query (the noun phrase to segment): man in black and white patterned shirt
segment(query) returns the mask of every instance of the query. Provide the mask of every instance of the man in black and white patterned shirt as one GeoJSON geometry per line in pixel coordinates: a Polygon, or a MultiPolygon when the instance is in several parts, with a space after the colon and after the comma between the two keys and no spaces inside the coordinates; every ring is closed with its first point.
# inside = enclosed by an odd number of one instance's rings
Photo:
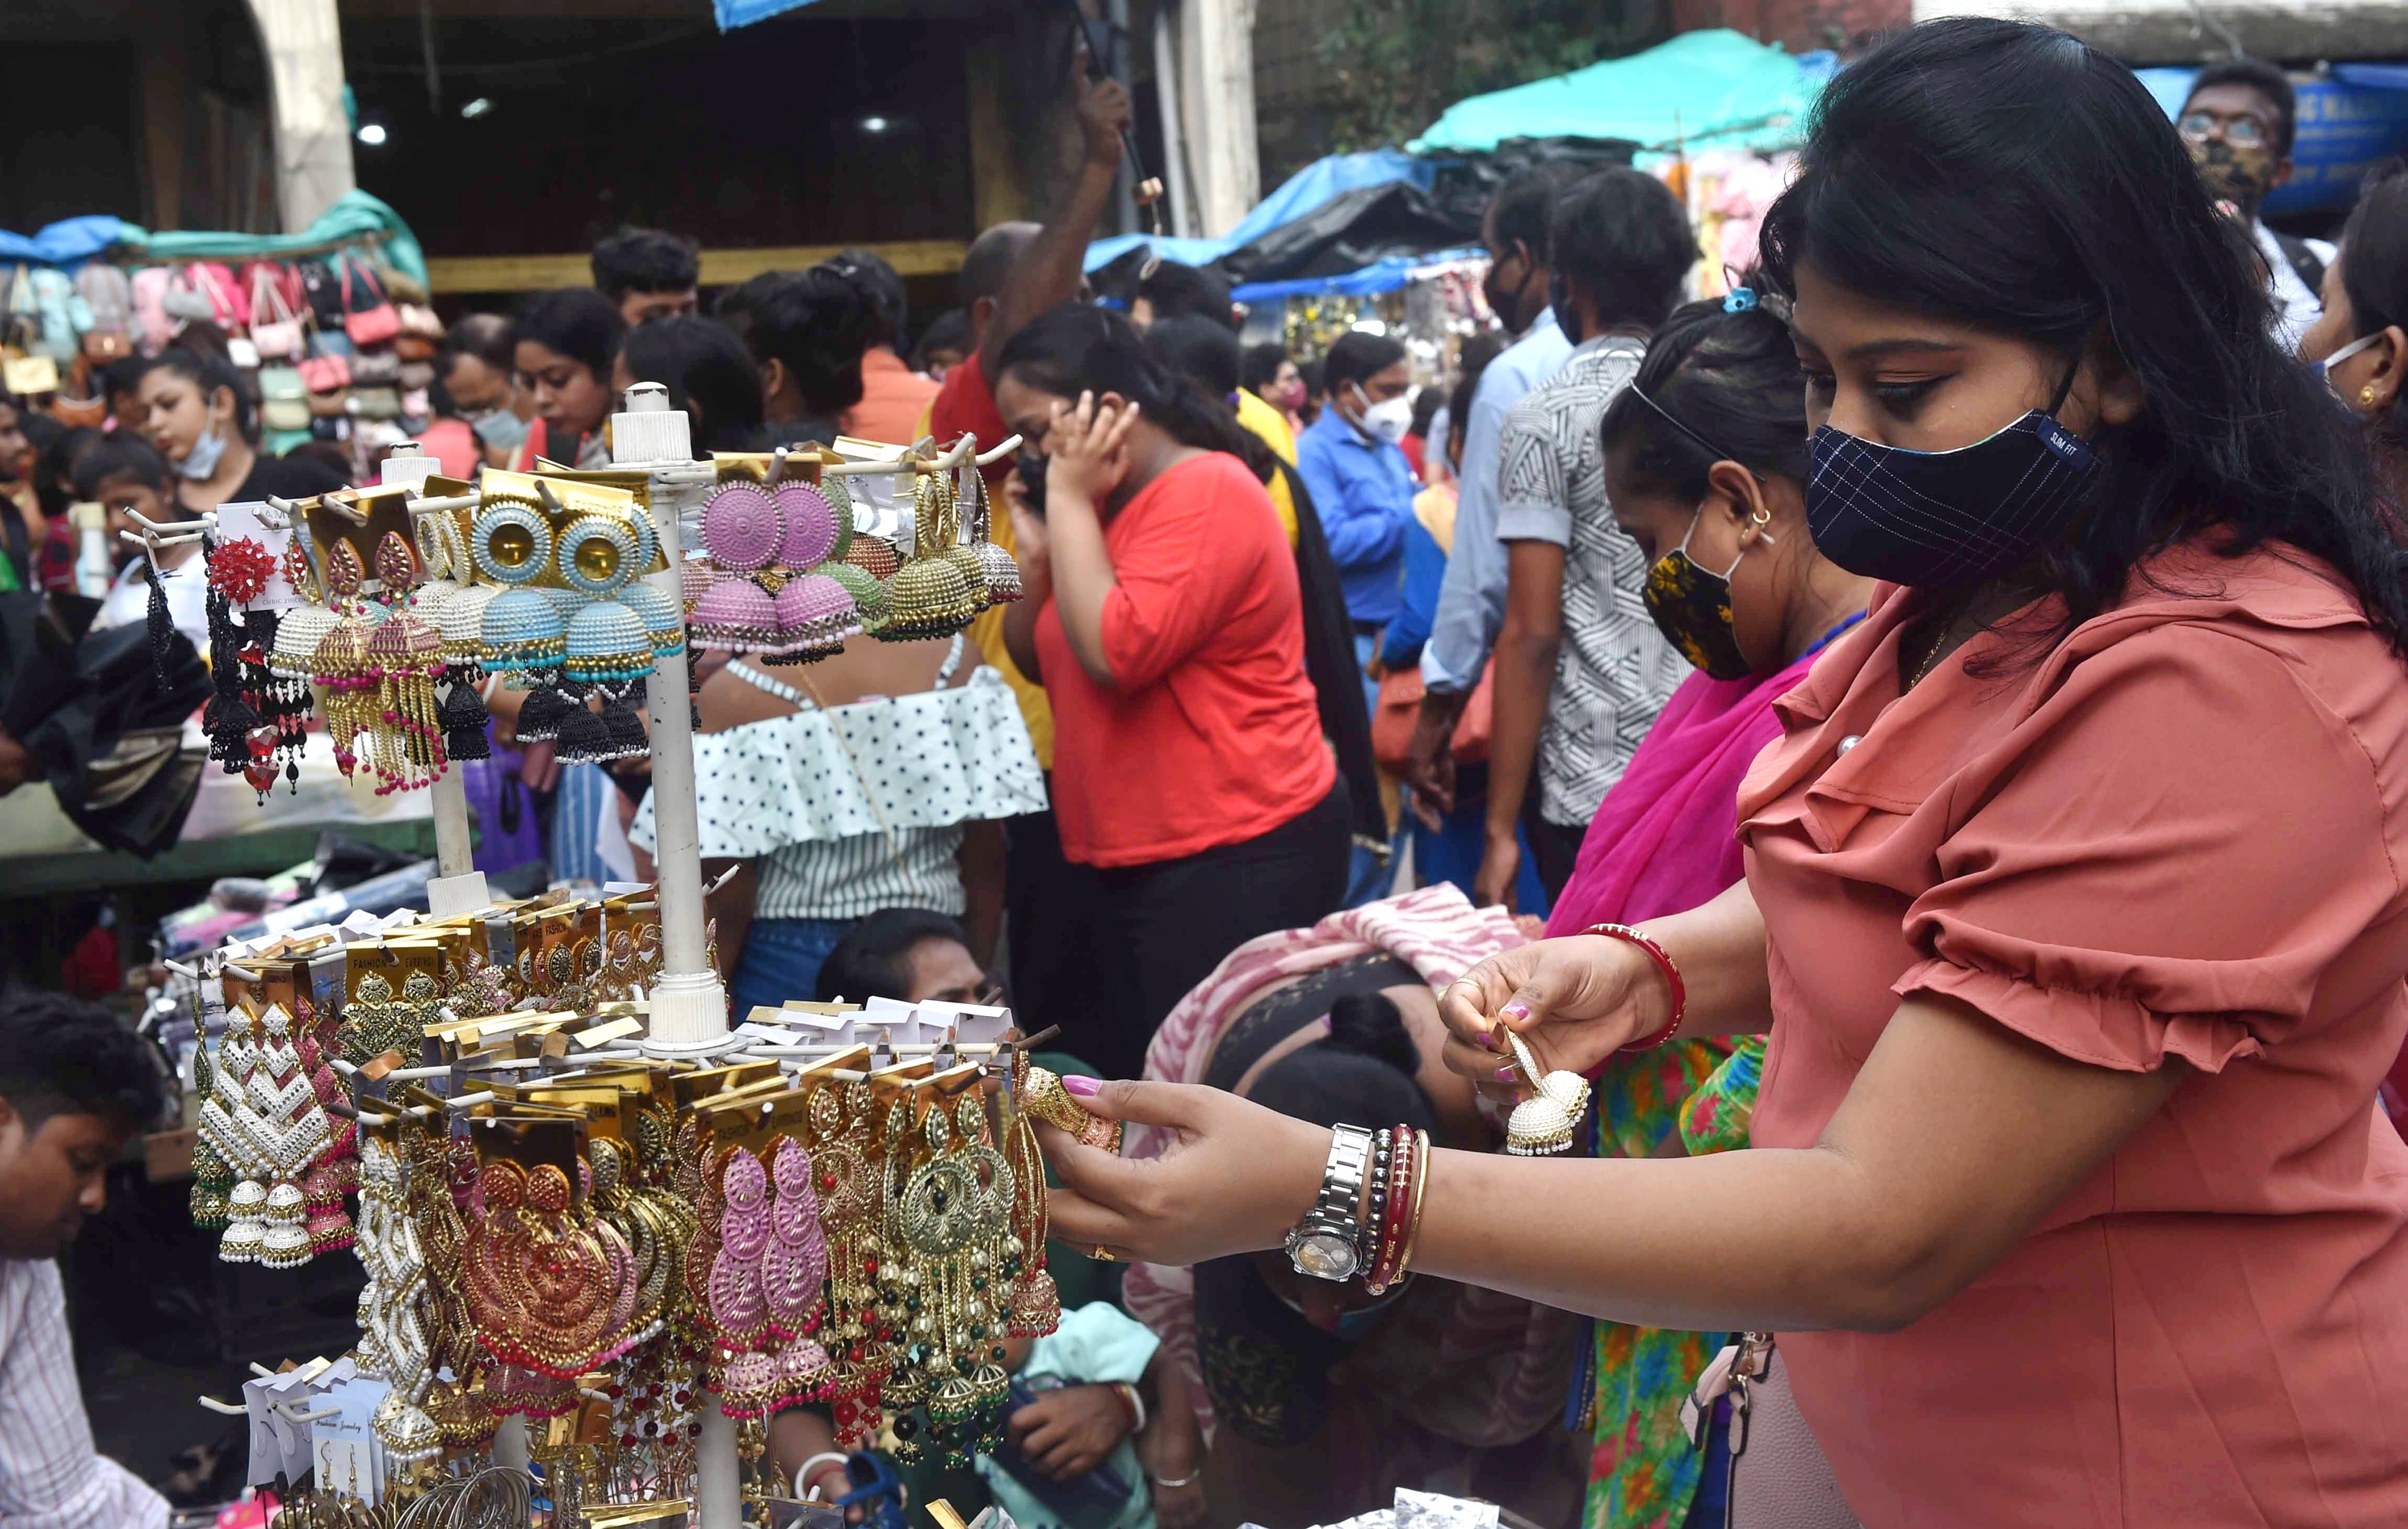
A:
{"type": "Polygon", "coordinates": [[[107,1011],[53,994],[0,993],[0,1529],[165,1529],[170,1514],[165,1500],[115,1462],[96,1453],[77,1379],[56,1257],[105,1202],[104,1173],[134,1132],[150,1123],[162,1103],[163,1076],[141,1041],[107,1011]]]}
{"type": "Polygon", "coordinates": [[[1507,611],[1497,645],[1486,845],[1473,896],[1481,904],[1506,901],[1520,866],[1517,827],[1526,832],[1541,882],[1552,899],[1569,879],[1587,824],[1689,665],[1659,635],[1640,596],[1646,566],[1633,540],[1617,527],[1607,495],[1599,428],[1606,408],[1638,372],[1649,334],[1674,307],[1698,251],[1686,215],[1670,192],[1652,177],[1625,167],[1584,178],[1558,198],[1550,225],[1555,313],[1577,348],[1555,376],[1512,407],[1501,438],[1497,536],[1509,553],[1507,611]]]}

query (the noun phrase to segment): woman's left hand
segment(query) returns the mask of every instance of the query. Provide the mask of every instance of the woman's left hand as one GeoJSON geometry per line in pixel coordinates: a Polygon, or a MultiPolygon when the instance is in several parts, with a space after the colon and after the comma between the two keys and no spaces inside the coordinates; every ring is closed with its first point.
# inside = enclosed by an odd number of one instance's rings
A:
{"type": "Polygon", "coordinates": [[[1279,1247],[1313,1201],[1331,1141],[1329,1129],[1292,1119],[1220,1090],[1197,1085],[1126,1080],[1106,1082],[1078,1102],[1098,1116],[1166,1128],[1178,1139],[1159,1157],[1127,1159],[1087,1146],[1042,1122],[1036,1124],[1044,1154],[1064,1183],[1047,1198],[1053,1236],[1082,1250],[1104,1249],[1112,1258],[1183,1265],[1217,1257],[1279,1247]]]}
{"type": "Polygon", "coordinates": [[[1050,506],[1056,495],[1072,495],[1098,507],[1125,477],[1130,466],[1125,440],[1140,411],[1135,402],[1107,403],[1089,391],[1082,393],[1076,405],[1057,405],[1046,436],[1048,501],[1050,506]]]}

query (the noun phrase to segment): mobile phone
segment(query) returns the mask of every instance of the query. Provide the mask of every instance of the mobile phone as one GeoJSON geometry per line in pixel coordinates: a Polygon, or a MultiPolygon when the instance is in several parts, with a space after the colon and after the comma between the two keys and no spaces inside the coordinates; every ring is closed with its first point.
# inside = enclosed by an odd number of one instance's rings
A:
{"type": "Polygon", "coordinates": [[[1034,451],[1024,451],[1017,457],[1016,471],[1023,489],[1026,505],[1031,513],[1042,520],[1045,516],[1046,457],[1034,451]]]}

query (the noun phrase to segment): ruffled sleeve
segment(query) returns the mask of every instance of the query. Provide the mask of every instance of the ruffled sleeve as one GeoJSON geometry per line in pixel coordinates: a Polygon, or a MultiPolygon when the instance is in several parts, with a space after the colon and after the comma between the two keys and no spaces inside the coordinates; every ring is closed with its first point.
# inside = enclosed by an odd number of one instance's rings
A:
{"type": "Polygon", "coordinates": [[[1946,994],[2071,1059],[2121,1070],[2152,1071],[2172,1055],[2212,1072],[2297,1035],[2343,952],[2401,896],[2374,758],[2343,716],[2315,694],[2306,666],[2227,628],[2175,622],[2127,638],[2083,661],[1956,789],[1979,792],[1979,804],[1938,848],[1940,880],[1914,903],[1904,927],[1911,945],[1927,954],[1893,985],[1898,995],[1946,994]]]}
{"type": "MultiPolygon", "coordinates": [[[[1010,687],[994,669],[981,667],[962,685],[946,690],[862,701],[824,710],[811,708],[695,738],[701,852],[710,858],[754,858],[791,845],[835,840],[906,827],[937,827],[1031,814],[1047,808],[1045,787],[1025,724],[1010,687]]],[[[654,846],[653,804],[648,793],[628,831],[629,841],[650,851],[654,846]]]]}

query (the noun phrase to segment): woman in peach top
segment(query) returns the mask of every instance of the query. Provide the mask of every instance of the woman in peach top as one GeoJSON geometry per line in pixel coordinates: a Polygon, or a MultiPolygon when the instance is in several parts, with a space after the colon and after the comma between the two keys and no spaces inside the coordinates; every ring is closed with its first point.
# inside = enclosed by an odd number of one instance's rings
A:
{"type": "MultiPolygon", "coordinates": [[[[1501,1093],[1498,1025],[1526,1036],[1545,1066],[1590,1071],[1627,1043],[1770,1029],[1752,1150],[1691,1160],[1533,1160],[1439,1152],[1428,1165],[1412,1266],[1627,1322],[1768,1331],[1851,1509],[1871,1528],[2408,1524],[2408,1148],[2375,1107],[2376,1084],[2408,1032],[2408,614],[2392,521],[2344,418],[2267,338],[2268,303],[2160,113],[2125,67],[2053,31],[1967,19],[1914,27],[1837,78],[1764,239],[1768,274],[1789,295],[1814,434],[1807,520],[1825,556],[1884,583],[1867,620],[1816,663],[1740,795],[1748,880],[1704,907],[1621,933],[1543,941],[1489,960],[1445,992],[1449,1062],[1501,1093]]],[[[1178,1129],[1177,1148],[1124,1163],[1051,1134],[1056,1236],[1166,1264],[1276,1246],[1316,1197],[1332,1138],[1221,1093],[1115,1082],[1090,1100],[1102,1112],[1178,1129]]]]}

